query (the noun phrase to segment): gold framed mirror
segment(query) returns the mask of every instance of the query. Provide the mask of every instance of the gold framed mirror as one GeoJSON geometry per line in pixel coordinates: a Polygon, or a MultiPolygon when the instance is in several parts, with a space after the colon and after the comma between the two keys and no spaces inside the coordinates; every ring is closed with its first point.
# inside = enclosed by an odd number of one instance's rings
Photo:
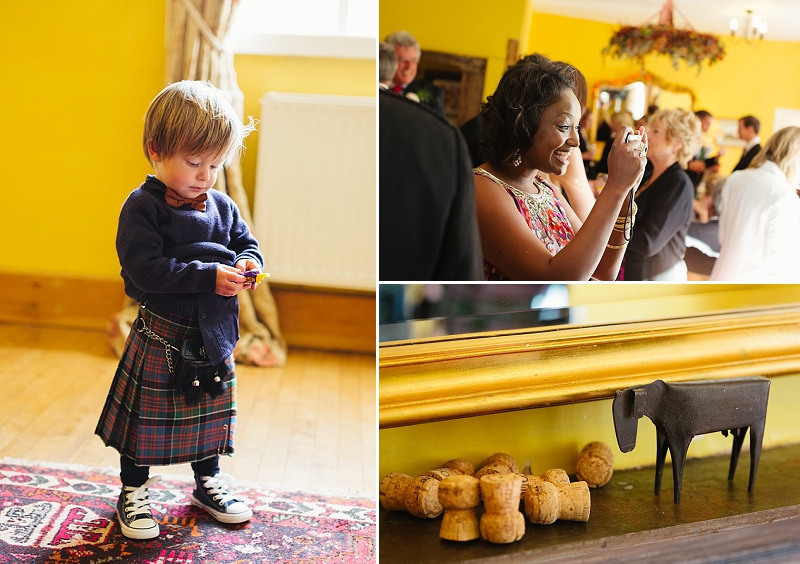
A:
{"type": "Polygon", "coordinates": [[[695,94],[693,90],[685,86],[668,82],[648,71],[644,70],[627,77],[619,79],[602,80],[595,83],[591,91],[591,102],[594,114],[593,124],[600,124],[605,120],[609,120],[612,114],[622,111],[629,111],[635,120],[639,120],[648,113],[648,108],[656,105],[659,109],[678,108],[693,111],[696,100],[695,94]]]}
{"type": "MultiPolygon", "coordinates": [[[[632,288],[598,287],[600,293],[614,294],[611,300],[597,306],[607,309],[608,321],[593,322],[594,314],[587,315],[588,323],[458,334],[435,337],[384,342],[379,345],[379,427],[387,428],[610,398],[616,390],[660,379],[667,381],[722,378],[757,374],[772,376],[800,373],[800,285],[675,285],[676,294],[662,296],[659,311],[674,311],[675,315],[627,320],[615,313],[626,301],[618,292],[632,293],[632,288]]],[[[628,306],[639,311],[651,300],[628,299],[628,306]]],[[[664,295],[664,285],[648,289],[664,295]]],[[[577,285],[582,292],[592,285],[577,285]]]]}

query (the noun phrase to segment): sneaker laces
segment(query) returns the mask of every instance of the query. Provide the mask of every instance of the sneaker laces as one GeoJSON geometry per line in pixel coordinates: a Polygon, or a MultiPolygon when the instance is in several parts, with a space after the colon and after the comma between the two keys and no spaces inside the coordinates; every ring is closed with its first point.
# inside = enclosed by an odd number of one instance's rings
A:
{"type": "Polygon", "coordinates": [[[218,502],[222,507],[226,506],[229,502],[240,501],[237,497],[230,493],[229,488],[235,488],[239,486],[234,478],[228,474],[219,473],[214,476],[202,476],[200,478],[207,493],[213,500],[218,502]]]}
{"type": "Polygon", "coordinates": [[[141,486],[129,492],[126,491],[125,496],[126,501],[124,507],[126,515],[129,520],[138,515],[152,516],[148,496],[148,487],[160,482],[161,476],[154,476],[141,486]]]}

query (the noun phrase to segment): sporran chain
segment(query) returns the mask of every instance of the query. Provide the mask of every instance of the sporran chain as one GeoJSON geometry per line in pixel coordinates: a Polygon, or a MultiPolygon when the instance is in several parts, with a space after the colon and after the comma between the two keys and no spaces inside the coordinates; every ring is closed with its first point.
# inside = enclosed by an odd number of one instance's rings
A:
{"type": "Polygon", "coordinates": [[[175,347],[164,338],[160,336],[147,326],[143,318],[139,316],[139,320],[142,326],[138,330],[138,332],[143,333],[147,336],[161,342],[165,348],[165,356],[170,374],[174,374],[174,367],[171,353],[171,349],[180,350],[176,347],[175,347]]]}

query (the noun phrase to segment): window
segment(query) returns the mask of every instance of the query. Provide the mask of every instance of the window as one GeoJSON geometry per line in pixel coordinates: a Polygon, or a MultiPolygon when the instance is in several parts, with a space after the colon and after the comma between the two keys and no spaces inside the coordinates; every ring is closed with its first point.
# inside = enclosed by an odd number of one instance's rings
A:
{"type": "Polygon", "coordinates": [[[377,29],[377,0],[241,0],[228,40],[235,53],[350,58],[375,58],[377,29]]]}

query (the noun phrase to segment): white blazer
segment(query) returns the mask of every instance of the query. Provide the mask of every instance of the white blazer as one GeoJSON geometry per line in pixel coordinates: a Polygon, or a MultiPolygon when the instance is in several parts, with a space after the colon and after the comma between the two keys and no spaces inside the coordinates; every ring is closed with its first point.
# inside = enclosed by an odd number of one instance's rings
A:
{"type": "Polygon", "coordinates": [[[781,282],[800,282],[800,200],[794,187],[790,185],[785,175],[775,163],[768,161],[758,168],[750,168],[732,173],[723,186],[720,202],[719,225],[720,256],[715,263],[709,279],[715,281],[781,282]]]}

